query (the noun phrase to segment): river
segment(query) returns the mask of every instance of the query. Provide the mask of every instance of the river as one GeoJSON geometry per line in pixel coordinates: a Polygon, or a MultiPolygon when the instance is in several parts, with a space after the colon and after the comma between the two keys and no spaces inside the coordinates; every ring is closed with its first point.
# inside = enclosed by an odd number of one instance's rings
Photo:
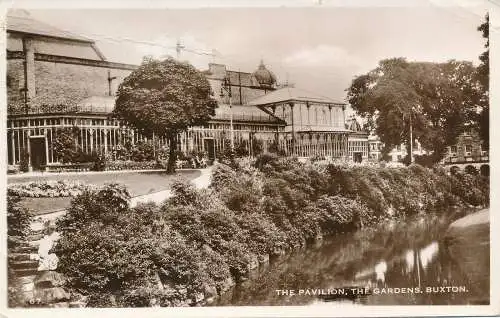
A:
{"type": "MultiPolygon", "coordinates": [[[[238,284],[212,304],[218,306],[297,305],[320,306],[345,305],[448,305],[489,304],[489,228],[487,224],[471,236],[460,239],[450,236],[448,228],[452,222],[473,211],[457,210],[453,212],[418,216],[406,220],[388,221],[376,227],[363,229],[353,233],[340,234],[286,256],[280,257],[255,271],[247,281],[238,284]]],[[[460,230],[458,236],[462,235],[460,230]]]]}

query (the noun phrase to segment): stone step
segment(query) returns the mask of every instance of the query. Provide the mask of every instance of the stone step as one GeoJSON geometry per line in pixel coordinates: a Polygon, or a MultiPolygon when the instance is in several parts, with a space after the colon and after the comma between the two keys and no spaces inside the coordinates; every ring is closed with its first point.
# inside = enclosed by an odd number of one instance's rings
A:
{"type": "Polygon", "coordinates": [[[20,269],[37,269],[39,265],[39,264],[38,260],[27,260],[23,261],[19,261],[13,262],[9,265],[15,270],[20,269]]]}
{"type": "Polygon", "coordinates": [[[13,248],[15,254],[33,253],[37,253],[38,249],[38,246],[36,245],[23,245],[21,246],[20,246],[13,248]]]}
{"type": "Polygon", "coordinates": [[[11,253],[8,255],[9,259],[10,259],[14,261],[28,261],[33,259],[37,254],[33,253],[11,253]]]}
{"type": "Polygon", "coordinates": [[[40,240],[31,240],[27,242],[29,246],[32,246],[37,248],[37,250],[40,243],[40,240]]]}
{"type": "Polygon", "coordinates": [[[34,233],[27,235],[27,241],[38,241],[44,237],[44,233],[32,234],[34,233]]]}
{"type": "Polygon", "coordinates": [[[38,274],[38,272],[37,268],[31,268],[29,269],[14,269],[15,274],[19,277],[23,277],[30,276],[38,274]]]}
{"type": "Polygon", "coordinates": [[[19,284],[23,285],[25,284],[34,283],[35,277],[37,277],[37,275],[28,275],[30,276],[18,277],[18,280],[19,284]]]}

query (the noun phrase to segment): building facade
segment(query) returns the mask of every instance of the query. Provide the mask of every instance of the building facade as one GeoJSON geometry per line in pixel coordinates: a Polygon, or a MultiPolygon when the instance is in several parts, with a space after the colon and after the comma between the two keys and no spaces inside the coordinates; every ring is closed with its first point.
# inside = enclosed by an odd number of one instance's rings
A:
{"type": "Polygon", "coordinates": [[[489,156],[489,151],[484,147],[483,142],[478,133],[475,129],[468,129],[458,137],[455,145],[448,147],[446,156],[443,158],[442,163],[449,168],[451,172],[462,171],[470,173],[480,173],[483,175],[490,175],[489,156]]]}
{"type": "MultiPolygon", "coordinates": [[[[107,61],[93,41],[52,27],[34,20],[28,16],[7,16],[7,98],[8,102],[7,135],[7,156],[9,165],[18,165],[25,156],[33,169],[41,169],[60,164],[61,160],[54,148],[54,142],[61,130],[69,128],[77,131],[76,143],[85,153],[98,152],[107,154],[127,141],[132,143],[147,139],[135,130],[110,117],[113,108],[118,84],[138,66],[107,61]]],[[[362,160],[368,157],[368,142],[362,131],[349,129],[345,124],[345,104],[292,87],[278,88],[275,75],[262,62],[253,73],[228,70],[224,64],[210,64],[204,72],[214,91],[218,104],[215,116],[202,127],[190,127],[186,132],[179,134],[178,149],[184,152],[204,152],[212,159],[228,145],[228,140],[233,136],[234,144],[247,149],[248,154],[252,155],[253,143],[259,143],[263,151],[274,149],[284,154],[305,157],[320,155],[348,160],[362,160]]],[[[158,146],[166,145],[167,141],[157,137],[158,146]]]]}
{"type": "MultiPolygon", "coordinates": [[[[370,160],[374,161],[378,161],[383,160],[382,150],[384,146],[379,137],[375,135],[368,136],[369,152],[369,156],[370,160]]],[[[402,162],[407,155],[408,151],[405,143],[401,143],[403,144],[398,145],[389,151],[388,156],[388,161],[393,162],[402,162]]],[[[423,148],[419,141],[415,139],[413,147],[413,156],[421,156],[427,153],[423,148]]]]}

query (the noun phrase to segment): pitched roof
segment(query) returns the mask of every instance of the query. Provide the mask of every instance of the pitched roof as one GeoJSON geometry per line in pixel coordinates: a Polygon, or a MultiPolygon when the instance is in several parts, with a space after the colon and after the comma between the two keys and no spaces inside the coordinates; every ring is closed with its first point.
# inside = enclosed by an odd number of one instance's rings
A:
{"type": "Polygon", "coordinates": [[[306,90],[294,87],[284,87],[257,98],[249,102],[249,105],[259,106],[263,106],[287,102],[306,102],[328,104],[333,104],[344,105],[344,102],[337,101],[325,96],[320,95],[306,90]]]}
{"type": "Polygon", "coordinates": [[[94,41],[90,39],[77,35],[71,33],[57,28],[39,21],[35,20],[28,16],[19,16],[11,14],[7,16],[7,31],[38,35],[46,36],[50,37],[66,39],[83,42],[94,43],[94,41]]]}

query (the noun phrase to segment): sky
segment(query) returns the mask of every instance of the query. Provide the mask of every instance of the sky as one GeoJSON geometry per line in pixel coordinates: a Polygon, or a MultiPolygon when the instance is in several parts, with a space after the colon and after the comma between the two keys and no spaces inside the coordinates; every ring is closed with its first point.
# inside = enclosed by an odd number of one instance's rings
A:
{"type": "Polygon", "coordinates": [[[327,7],[311,6],[307,7],[174,9],[64,9],[29,9],[31,17],[60,28],[95,40],[97,45],[109,61],[135,64],[139,64],[144,55],[152,55],[157,57],[176,56],[175,47],[178,39],[185,48],[181,53],[181,60],[187,60],[200,69],[207,69],[210,62],[226,64],[228,69],[254,72],[262,58],[268,68],[276,74],[280,82],[288,81],[296,86],[342,101],[353,78],[374,68],[381,59],[396,57],[405,57],[411,61],[426,61],[443,62],[451,59],[472,61],[477,64],[485,42],[477,28],[481,23],[486,11],[480,7],[444,6],[424,0],[427,5],[401,7],[327,7]]]}

